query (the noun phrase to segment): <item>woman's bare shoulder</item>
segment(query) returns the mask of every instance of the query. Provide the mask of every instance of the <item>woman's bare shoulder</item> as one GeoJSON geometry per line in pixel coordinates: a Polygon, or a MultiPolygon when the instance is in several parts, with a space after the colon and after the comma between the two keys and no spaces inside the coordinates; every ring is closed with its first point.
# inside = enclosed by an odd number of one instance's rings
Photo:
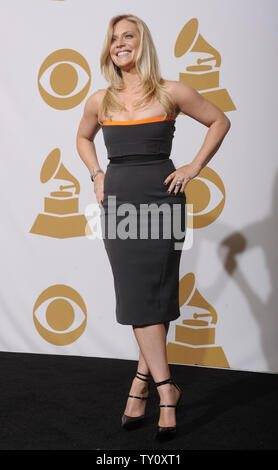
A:
{"type": "Polygon", "coordinates": [[[94,92],[88,97],[87,102],[93,105],[99,105],[100,103],[103,99],[105,95],[106,91],[106,89],[99,89],[94,92]]]}
{"type": "Polygon", "coordinates": [[[89,96],[86,101],[85,106],[85,112],[89,114],[91,113],[94,114],[98,115],[98,110],[107,90],[105,89],[98,89],[89,96]]]}
{"type": "Polygon", "coordinates": [[[178,97],[181,93],[184,94],[185,92],[190,93],[193,89],[190,85],[186,83],[181,81],[171,80],[164,80],[164,82],[168,92],[174,97],[172,98],[178,97]]]}
{"type": "Polygon", "coordinates": [[[190,85],[185,82],[181,81],[169,80],[165,80],[165,84],[168,92],[171,97],[173,103],[180,109],[185,106],[186,103],[193,102],[196,107],[202,99],[201,95],[197,91],[197,90],[190,85]]]}
{"type": "Polygon", "coordinates": [[[188,97],[189,98],[197,96],[197,94],[200,95],[197,90],[187,83],[180,80],[165,80],[165,84],[167,84],[169,91],[174,99],[175,103],[179,103],[181,97],[184,98],[188,97]]]}
{"type": "Polygon", "coordinates": [[[173,90],[177,89],[181,87],[185,87],[189,89],[192,88],[190,85],[185,82],[178,80],[168,80],[164,79],[164,83],[169,89],[173,89],[173,90]]]}
{"type": "Polygon", "coordinates": [[[189,116],[208,127],[215,121],[218,119],[227,122],[230,126],[230,122],[221,109],[216,105],[206,98],[195,88],[183,81],[167,81],[169,92],[172,98],[173,102],[182,113],[189,116]]]}
{"type": "Polygon", "coordinates": [[[173,85],[174,84],[177,82],[173,80],[162,79],[164,80],[164,85],[167,87],[171,88],[173,85]]]}
{"type": "Polygon", "coordinates": [[[180,82],[172,80],[168,80],[164,79],[164,85],[169,96],[176,109],[177,114],[179,113],[178,96],[179,92],[178,87],[179,89],[179,84],[180,82]]]}

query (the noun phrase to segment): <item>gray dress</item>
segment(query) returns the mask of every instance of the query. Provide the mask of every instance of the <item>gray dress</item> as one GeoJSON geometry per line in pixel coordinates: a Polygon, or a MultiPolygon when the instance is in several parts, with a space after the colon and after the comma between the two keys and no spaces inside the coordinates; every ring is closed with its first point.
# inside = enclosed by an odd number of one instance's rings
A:
{"type": "Polygon", "coordinates": [[[104,244],[111,266],[114,282],[116,306],[116,321],[121,324],[139,326],[161,323],[177,319],[180,315],[179,300],[179,268],[186,227],[186,200],[185,193],[170,194],[166,191],[170,185],[163,184],[166,177],[176,169],[170,157],[175,127],[175,118],[165,119],[161,116],[144,120],[130,121],[103,121],[102,129],[109,160],[104,181],[104,198],[102,206],[102,233],[104,244]],[[122,203],[129,204],[127,211],[123,211],[122,203]],[[149,210],[153,203],[153,212],[149,210]],[[128,216],[129,224],[125,222],[128,216]]]}

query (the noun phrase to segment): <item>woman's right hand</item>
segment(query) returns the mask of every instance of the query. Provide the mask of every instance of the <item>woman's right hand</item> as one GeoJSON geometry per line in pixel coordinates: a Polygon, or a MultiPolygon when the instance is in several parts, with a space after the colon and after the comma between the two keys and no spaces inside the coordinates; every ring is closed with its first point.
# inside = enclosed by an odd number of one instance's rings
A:
{"type": "Polygon", "coordinates": [[[97,173],[95,177],[94,178],[94,190],[98,204],[102,204],[104,197],[104,184],[105,174],[103,173],[97,173]]]}

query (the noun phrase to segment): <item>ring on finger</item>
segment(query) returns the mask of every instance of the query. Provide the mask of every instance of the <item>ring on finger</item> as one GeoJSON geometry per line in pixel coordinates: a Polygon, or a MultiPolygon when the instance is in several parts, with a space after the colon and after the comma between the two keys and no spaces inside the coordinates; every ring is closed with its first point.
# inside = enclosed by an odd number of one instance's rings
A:
{"type": "Polygon", "coordinates": [[[178,178],[175,184],[175,186],[181,186],[182,185],[182,181],[178,178]]]}

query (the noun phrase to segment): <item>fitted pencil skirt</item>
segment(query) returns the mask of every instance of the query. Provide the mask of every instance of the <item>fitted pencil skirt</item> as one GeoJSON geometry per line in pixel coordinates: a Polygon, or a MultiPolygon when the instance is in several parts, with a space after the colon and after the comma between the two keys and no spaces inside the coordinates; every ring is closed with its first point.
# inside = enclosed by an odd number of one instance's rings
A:
{"type": "Polygon", "coordinates": [[[171,184],[164,185],[164,181],[169,174],[176,170],[174,163],[169,157],[162,157],[155,155],[132,155],[133,156],[113,157],[107,167],[104,182],[104,199],[102,204],[101,215],[102,236],[111,267],[114,281],[116,308],[116,319],[118,323],[128,325],[141,326],[161,323],[177,319],[180,315],[179,300],[179,275],[180,261],[185,238],[186,226],[186,200],[185,193],[179,191],[176,196],[173,191],[169,194],[167,190],[171,184]]]}

